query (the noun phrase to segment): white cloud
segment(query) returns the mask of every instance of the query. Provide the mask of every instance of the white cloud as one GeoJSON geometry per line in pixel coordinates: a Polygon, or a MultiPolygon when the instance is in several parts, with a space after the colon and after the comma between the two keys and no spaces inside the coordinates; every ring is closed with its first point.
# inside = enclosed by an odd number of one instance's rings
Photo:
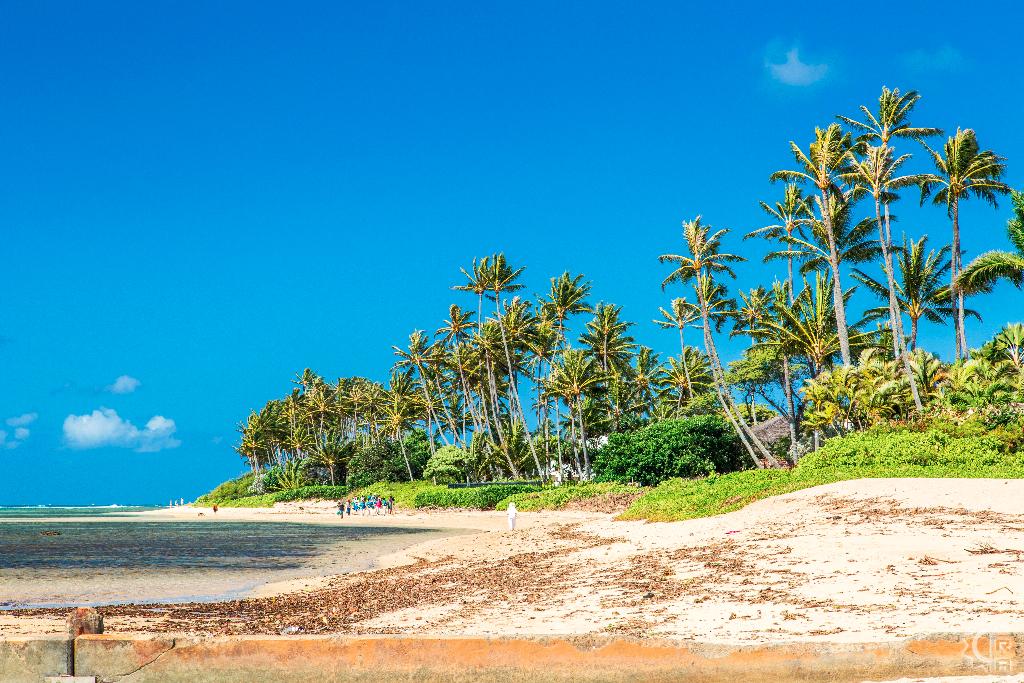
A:
{"type": "Polygon", "coordinates": [[[22,415],[13,417],[6,419],[6,424],[15,428],[13,434],[13,439],[8,440],[10,433],[6,430],[0,430],[0,449],[13,449],[18,447],[30,434],[30,430],[24,426],[30,424],[38,418],[38,413],[27,413],[22,415]]]}
{"type": "Polygon", "coordinates": [[[107,387],[108,391],[115,394],[124,394],[133,393],[141,384],[140,380],[128,375],[120,375],[112,384],[107,387]]]}
{"type": "Polygon", "coordinates": [[[786,61],[782,63],[774,63],[766,60],[765,65],[774,79],[791,86],[807,86],[822,80],[826,75],[829,68],[827,64],[809,64],[801,61],[799,54],[799,48],[794,47],[786,52],[786,61]]]}
{"type": "Polygon", "coordinates": [[[141,430],[129,421],[119,416],[115,410],[107,408],[100,408],[89,414],[81,415],[67,415],[63,425],[64,439],[68,447],[81,450],[104,447],[132,448],[137,452],[153,452],[179,446],[181,442],[173,436],[177,428],[174,421],[159,415],[151,418],[141,430]]]}
{"type": "Polygon", "coordinates": [[[933,49],[917,49],[907,53],[903,57],[904,64],[912,70],[922,71],[956,72],[962,70],[967,62],[961,52],[950,45],[946,44],[933,49]]]}
{"type": "Polygon", "coordinates": [[[6,419],[6,424],[13,427],[24,427],[34,422],[38,417],[38,413],[33,412],[31,413],[26,413],[19,416],[11,417],[6,419]]]}

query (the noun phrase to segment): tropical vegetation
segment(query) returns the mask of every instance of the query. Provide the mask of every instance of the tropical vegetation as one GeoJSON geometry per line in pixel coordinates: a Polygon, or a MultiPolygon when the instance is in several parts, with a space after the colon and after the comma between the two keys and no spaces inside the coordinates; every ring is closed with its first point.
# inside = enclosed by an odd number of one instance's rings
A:
{"type": "Polygon", "coordinates": [[[780,266],[776,279],[733,290],[737,264],[747,260],[728,247],[735,234],[699,215],[683,221],[681,239],[657,258],[668,267],[651,275],[671,298],[652,310],[653,324],[674,334],[671,352],[660,352],[639,342],[622,306],[594,299],[592,284],[582,273],[557,273],[542,292],[526,292],[523,267],[499,252],[472,260],[451,282],[456,300],[434,331],[414,330],[378,377],[348,376],[328,380],[308,368],[295,376],[290,392],[252,411],[239,426],[238,453],[248,466],[249,474],[210,493],[208,500],[239,494],[266,496],[316,485],[354,489],[384,482],[427,480],[410,500],[423,505],[495,504],[513,495],[541,497],[550,485],[599,481],[662,486],[633,504],[643,510],[668,492],[698,501],[685,510],[707,510],[723,494],[729,501],[863,472],[964,472],[1017,472],[1013,441],[987,442],[989,430],[1010,434],[1024,422],[1024,326],[1012,322],[979,347],[969,347],[965,320],[980,317],[967,303],[1002,282],[1024,286],[1024,196],[1005,184],[1006,159],[982,146],[973,128],[949,134],[913,121],[920,94],[884,88],[876,103],[813,130],[808,144],[789,142],[792,164],[767,174],[779,195],[759,202],[766,219],[741,233],[752,244],[764,244],[763,261],[780,266]],[[1014,210],[1007,227],[1011,250],[992,250],[965,264],[961,234],[981,227],[963,222],[962,202],[980,199],[995,207],[1009,193],[1014,210]],[[894,235],[897,205],[905,201],[940,206],[926,236],[894,235]],[[888,439],[876,452],[879,462],[841,455],[843,444],[861,444],[863,439],[888,439]],[[925,350],[920,342],[922,325],[949,327],[949,346],[925,350]],[[448,488],[461,483],[526,481],[532,492],[448,488]],[[960,435],[955,443],[931,429],[951,421],[970,425],[986,433],[960,435]],[[719,346],[725,335],[745,340],[740,357],[725,361],[719,346]],[[904,449],[913,454],[906,462],[881,456],[904,449]],[[912,424],[922,436],[906,435],[912,424]]]}

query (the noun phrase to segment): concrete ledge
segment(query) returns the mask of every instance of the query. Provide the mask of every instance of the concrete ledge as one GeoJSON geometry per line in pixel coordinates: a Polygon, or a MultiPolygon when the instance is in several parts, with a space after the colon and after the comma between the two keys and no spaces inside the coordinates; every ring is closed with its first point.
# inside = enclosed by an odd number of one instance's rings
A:
{"type": "Polygon", "coordinates": [[[0,681],[7,683],[38,683],[48,676],[58,675],[67,673],[71,644],[69,639],[61,636],[36,636],[32,637],[13,637],[0,639],[0,681]]]}
{"type": "Polygon", "coordinates": [[[265,681],[323,682],[369,682],[522,683],[540,681],[570,681],[610,683],[649,681],[843,681],[884,680],[888,678],[1024,672],[1024,634],[979,635],[941,634],[909,640],[880,643],[799,643],[765,646],[731,646],[602,637],[514,639],[399,637],[350,638],[317,636],[188,638],[128,637],[113,635],[80,636],[75,643],[76,675],[95,675],[98,681],[257,683],[265,681]]]}
{"type": "MultiPolygon", "coordinates": [[[[504,639],[471,638],[291,636],[287,637],[215,637],[211,638],[103,634],[81,636],[74,641],[75,674],[108,683],[158,681],[162,683],[205,681],[213,683],[307,682],[388,683],[519,683],[548,682],[625,683],[655,681],[731,682],[739,680],[776,681],[859,681],[912,677],[1024,672],[1024,634],[937,634],[908,640],[874,643],[816,642],[758,646],[739,646],[621,638],[608,636],[504,639]]],[[[37,683],[49,675],[64,673],[68,641],[61,637],[0,639],[0,681],[37,683]]]]}

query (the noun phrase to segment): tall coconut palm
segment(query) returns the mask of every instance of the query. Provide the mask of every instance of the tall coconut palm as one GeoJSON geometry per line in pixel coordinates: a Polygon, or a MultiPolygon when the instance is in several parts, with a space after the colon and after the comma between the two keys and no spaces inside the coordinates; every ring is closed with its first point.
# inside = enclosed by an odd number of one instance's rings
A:
{"type": "Polygon", "coordinates": [[[583,458],[583,476],[589,480],[591,471],[586,439],[587,439],[584,416],[584,396],[605,382],[606,378],[596,360],[580,350],[569,349],[564,352],[561,358],[552,366],[552,371],[545,384],[546,391],[565,402],[568,409],[570,421],[578,427],[583,458]]]}
{"type": "Polygon", "coordinates": [[[1020,289],[1024,285],[1024,192],[1011,191],[1011,195],[1014,207],[1014,217],[1008,221],[1007,230],[1009,239],[1015,250],[1014,252],[1002,251],[989,251],[974,259],[961,273],[958,284],[964,294],[971,294],[991,291],[997,281],[1004,278],[1020,289]]]}
{"type": "MultiPolygon", "coordinates": [[[[426,430],[428,437],[428,445],[432,455],[434,451],[433,439],[434,433],[434,426],[439,424],[435,408],[435,403],[429,387],[430,381],[428,366],[434,359],[433,349],[426,334],[420,330],[415,330],[409,337],[408,349],[404,350],[396,346],[392,347],[395,354],[400,359],[396,363],[396,367],[402,369],[415,369],[419,374],[419,380],[418,384],[422,392],[426,423],[426,430]]],[[[446,444],[450,445],[441,428],[440,433],[446,444]]]]}
{"type": "MultiPolygon", "coordinates": [[[[792,354],[806,358],[810,366],[811,375],[815,375],[831,363],[832,358],[841,353],[841,344],[828,291],[832,288],[830,278],[821,272],[816,272],[811,283],[804,286],[792,306],[775,306],[775,316],[765,318],[758,332],[762,345],[788,350],[792,354]]],[[[857,330],[858,325],[854,325],[854,341],[860,341],[863,335],[857,330]]],[[[849,289],[844,295],[844,299],[848,299],[852,293],[849,289]]]]}
{"type": "Polygon", "coordinates": [[[834,310],[836,318],[843,365],[851,365],[851,357],[848,328],[839,263],[839,256],[830,207],[832,206],[831,198],[837,195],[842,196],[841,179],[847,173],[859,147],[853,140],[851,134],[843,131],[839,124],[833,123],[824,129],[815,128],[815,140],[809,144],[806,154],[795,142],[790,141],[790,147],[798,166],[797,170],[778,170],[770,176],[771,180],[781,180],[800,183],[807,182],[814,186],[818,192],[816,199],[828,252],[827,258],[832,274],[834,310]]]}
{"type": "Polygon", "coordinates": [[[692,401],[694,396],[701,391],[709,389],[712,385],[709,366],[706,356],[695,347],[685,346],[678,357],[674,356],[669,358],[662,374],[660,395],[663,399],[671,402],[673,406],[672,415],[678,417],[681,413],[684,403],[692,401]]]}
{"type": "Polygon", "coordinates": [[[905,341],[902,323],[902,312],[896,290],[896,283],[893,265],[891,237],[889,229],[889,204],[894,197],[894,190],[918,182],[915,176],[898,176],[900,166],[909,159],[910,155],[894,157],[891,147],[885,145],[867,147],[862,158],[855,160],[846,179],[873,198],[876,224],[888,299],[888,321],[894,345],[894,358],[898,359],[908,382],[916,409],[920,412],[923,407],[916,383],[905,341]],[[883,204],[885,217],[883,222],[883,204]]]}
{"type": "Polygon", "coordinates": [[[721,239],[728,230],[718,230],[712,233],[710,226],[703,225],[699,215],[693,221],[683,221],[683,238],[689,254],[664,254],[659,257],[659,262],[675,264],[675,269],[662,283],[663,288],[672,283],[693,283],[702,317],[705,347],[708,355],[717,396],[727,418],[733,426],[752,459],[761,466],[769,465],[777,466],[778,462],[756,435],[750,429],[728,391],[724,370],[718,357],[711,330],[712,322],[712,312],[708,297],[721,286],[714,281],[715,276],[723,274],[735,278],[731,264],[746,260],[741,256],[721,252],[721,239]]]}
{"type": "MultiPolygon", "coordinates": [[[[404,441],[404,434],[418,419],[420,406],[417,397],[417,383],[412,374],[412,369],[403,372],[393,371],[391,375],[388,388],[385,393],[386,401],[384,408],[385,412],[385,425],[392,436],[399,444],[410,481],[414,481],[414,475],[404,441]]],[[[428,442],[433,440],[428,431],[428,442]]]]}
{"type": "Polygon", "coordinates": [[[784,244],[784,249],[770,252],[763,258],[766,263],[777,258],[785,258],[787,262],[787,281],[791,299],[794,295],[794,257],[788,248],[789,240],[795,237],[803,227],[809,225],[813,214],[810,204],[799,186],[794,183],[787,183],[784,189],[783,199],[772,206],[763,201],[760,202],[761,209],[778,222],[751,231],[743,239],[759,237],[784,244]]]}
{"type": "Polygon", "coordinates": [[[833,232],[833,242],[830,247],[824,221],[814,219],[794,237],[787,238],[791,255],[801,262],[800,273],[803,277],[815,271],[830,271],[832,245],[835,250],[834,258],[838,265],[863,263],[875,260],[881,251],[872,234],[874,226],[870,217],[854,222],[852,214],[855,205],[852,191],[830,196],[828,210],[833,232]]]}
{"type": "MultiPolygon", "coordinates": [[[[449,316],[435,334],[443,345],[449,349],[449,360],[453,362],[458,375],[463,397],[464,407],[468,411],[474,426],[474,430],[480,430],[480,425],[475,404],[467,381],[464,360],[464,343],[468,340],[474,325],[472,321],[473,312],[463,311],[457,304],[452,304],[449,308],[449,316]]],[[[465,419],[463,417],[463,443],[467,442],[465,419]]]]}
{"type": "Polygon", "coordinates": [[[601,365],[604,374],[623,371],[628,366],[629,358],[635,347],[635,339],[626,332],[634,324],[621,319],[622,307],[601,302],[595,307],[593,319],[586,324],[586,328],[579,341],[601,365]]]}
{"type": "Polygon", "coordinates": [[[916,407],[921,410],[921,403],[902,329],[902,318],[897,295],[892,256],[893,249],[889,207],[895,197],[894,190],[919,182],[916,176],[898,176],[898,169],[910,155],[895,156],[890,143],[894,139],[921,139],[942,134],[940,129],[914,126],[909,121],[910,115],[921,97],[915,90],[902,93],[897,89],[883,88],[878,101],[877,115],[864,105],[859,108],[864,118],[860,121],[844,116],[837,117],[860,132],[861,141],[877,145],[867,148],[863,159],[856,162],[850,181],[863,187],[873,198],[883,260],[883,267],[887,280],[890,325],[897,353],[902,356],[903,371],[907,376],[916,407]]]}
{"type": "MultiPolygon", "coordinates": [[[[915,242],[907,242],[905,238],[902,246],[896,248],[898,271],[896,286],[897,299],[900,309],[910,318],[910,351],[916,350],[920,321],[923,319],[936,324],[944,324],[955,315],[956,310],[950,300],[948,285],[944,284],[944,279],[951,266],[948,259],[950,248],[947,244],[936,250],[929,250],[926,236],[915,242]]],[[[880,298],[888,299],[888,287],[860,270],[854,269],[854,278],[864,284],[868,290],[880,298]]],[[[890,307],[870,308],[866,313],[867,320],[890,314],[890,307]]],[[[966,309],[965,314],[981,319],[976,310],[966,309]]]]}
{"type": "Polygon", "coordinates": [[[467,280],[465,284],[452,286],[452,290],[470,292],[477,295],[478,301],[477,321],[478,325],[478,332],[482,332],[482,328],[484,320],[483,311],[483,299],[485,294],[490,288],[493,269],[488,256],[481,259],[474,258],[470,269],[459,268],[467,280]]]}
{"type": "Polygon", "coordinates": [[[747,292],[739,291],[740,303],[738,303],[734,316],[735,326],[730,336],[746,335],[751,337],[752,344],[755,340],[755,334],[760,325],[761,320],[768,315],[771,304],[771,296],[762,286],[752,288],[747,292]]]}
{"type": "Polygon", "coordinates": [[[672,300],[670,306],[671,310],[659,308],[662,318],[653,320],[654,323],[665,329],[677,328],[680,345],[680,360],[683,372],[686,376],[686,386],[689,393],[688,398],[692,400],[693,396],[687,363],[685,336],[685,329],[700,320],[700,307],[687,301],[685,297],[679,297],[672,300]]]}
{"type": "Polygon", "coordinates": [[[543,310],[553,321],[559,333],[562,345],[569,343],[566,333],[566,325],[569,318],[574,315],[591,312],[591,308],[586,301],[591,292],[591,284],[585,280],[583,274],[571,275],[567,272],[563,272],[559,277],[551,279],[550,290],[542,305],[543,310]]]}
{"type": "Polygon", "coordinates": [[[941,154],[927,146],[937,172],[921,176],[921,203],[933,195],[933,204],[945,206],[952,224],[951,279],[950,291],[953,304],[957,310],[954,322],[956,343],[956,355],[958,359],[966,358],[968,353],[965,325],[964,294],[959,285],[959,278],[962,268],[962,253],[960,235],[960,202],[974,196],[997,206],[997,195],[1009,193],[1010,188],[1000,180],[1005,171],[1004,159],[991,151],[980,148],[975,131],[971,129],[957,130],[955,135],[949,137],[941,154]]]}

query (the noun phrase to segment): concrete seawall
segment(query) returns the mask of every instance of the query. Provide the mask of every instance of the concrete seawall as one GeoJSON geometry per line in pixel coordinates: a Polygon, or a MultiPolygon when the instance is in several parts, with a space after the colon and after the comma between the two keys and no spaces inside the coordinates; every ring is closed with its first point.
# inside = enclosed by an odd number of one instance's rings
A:
{"type": "Polygon", "coordinates": [[[292,636],[282,637],[185,637],[105,634],[80,636],[72,642],[61,638],[12,638],[0,640],[0,681],[7,683],[38,682],[56,674],[68,674],[68,646],[73,646],[74,674],[106,682],[256,683],[275,681],[316,682],[373,682],[517,683],[559,681],[610,683],[661,681],[733,682],[738,680],[855,682],[890,678],[1024,672],[1024,634],[942,634],[882,643],[795,643],[765,646],[740,646],[604,637],[559,637],[522,639],[292,636]]]}

